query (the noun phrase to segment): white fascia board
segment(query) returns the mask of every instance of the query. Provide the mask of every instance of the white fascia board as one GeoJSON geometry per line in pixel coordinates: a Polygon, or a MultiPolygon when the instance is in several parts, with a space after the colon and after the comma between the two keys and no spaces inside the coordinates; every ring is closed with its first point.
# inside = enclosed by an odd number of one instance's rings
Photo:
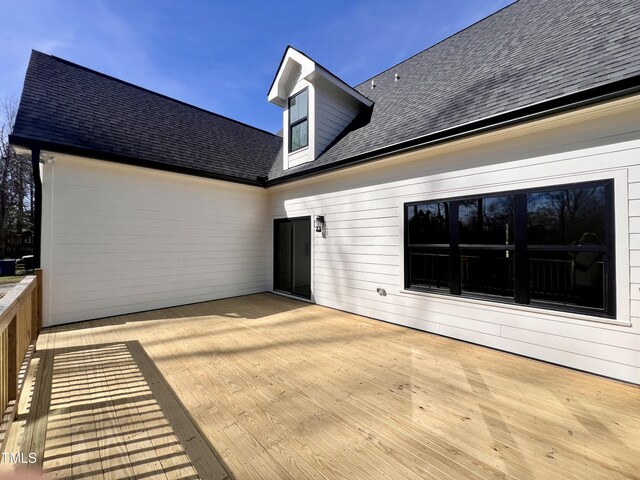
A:
{"type": "Polygon", "coordinates": [[[359,103],[367,107],[371,107],[374,102],[358,92],[338,77],[302,53],[291,47],[288,47],[275,79],[272,87],[268,95],[268,101],[284,108],[290,93],[289,88],[293,76],[296,75],[312,83],[317,80],[321,79],[342,93],[354,99],[359,103]]]}
{"type": "Polygon", "coordinates": [[[31,149],[19,146],[13,146],[13,148],[16,154],[21,155],[31,155],[32,152],[31,149]]]}
{"type": "Polygon", "coordinates": [[[320,77],[327,82],[349,96],[353,98],[366,107],[371,107],[374,103],[373,101],[361,94],[338,77],[333,74],[320,65],[317,65],[315,71],[306,79],[311,82],[320,77]]]}
{"type": "Polygon", "coordinates": [[[291,83],[291,77],[295,75],[305,79],[311,76],[314,72],[316,68],[316,62],[289,46],[279,69],[272,87],[268,95],[268,101],[282,107],[286,105],[289,94],[288,88],[291,83]]]}

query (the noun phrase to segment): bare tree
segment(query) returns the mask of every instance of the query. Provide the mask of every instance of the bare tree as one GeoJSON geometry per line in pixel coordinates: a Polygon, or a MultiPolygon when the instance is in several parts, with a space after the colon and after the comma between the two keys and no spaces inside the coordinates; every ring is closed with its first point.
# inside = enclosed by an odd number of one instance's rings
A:
{"type": "Polygon", "coordinates": [[[15,97],[7,97],[0,105],[0,259],[9,256],[18,257],[32,252],[33,212],[34,205],[33,198],[33,177],[30,156],[18,154],[8,142],[8,137],[14,125],[18,107],[18,103],[15,97]]]}

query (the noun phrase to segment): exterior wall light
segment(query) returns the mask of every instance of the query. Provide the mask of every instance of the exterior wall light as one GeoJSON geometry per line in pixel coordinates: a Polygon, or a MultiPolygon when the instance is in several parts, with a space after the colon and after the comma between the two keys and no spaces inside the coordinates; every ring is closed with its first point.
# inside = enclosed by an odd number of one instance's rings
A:
{"type": "Polygon", "coordinates": [[[314,224],[315,228],[315,231],[318,233],[322,232],[323,228],[325,224],[325,220],[324,216],[317,216],[316,215],[314,224]]]}

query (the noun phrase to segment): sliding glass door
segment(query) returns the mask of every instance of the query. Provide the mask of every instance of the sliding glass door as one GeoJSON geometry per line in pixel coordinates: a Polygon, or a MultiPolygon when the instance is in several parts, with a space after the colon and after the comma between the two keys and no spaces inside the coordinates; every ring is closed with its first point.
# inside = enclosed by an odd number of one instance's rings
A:
{"type": "Polygon", "coordinates": [[[311,292],[311,217],[303,217],[291,219],[279,219],[274,221],[274,290],[310,298],[311,292]]]}

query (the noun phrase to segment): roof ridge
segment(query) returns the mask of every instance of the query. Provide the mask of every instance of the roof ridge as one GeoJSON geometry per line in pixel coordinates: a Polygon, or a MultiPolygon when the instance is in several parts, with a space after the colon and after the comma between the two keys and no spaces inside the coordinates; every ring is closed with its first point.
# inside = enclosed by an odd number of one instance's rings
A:
{"type": "Polygon", "coordinates": [[[377,77],[422,54],[434,48],[444,42],[460,34],[486,20],[494,16],[520,2],[520,0],[513,0],[511,3],[482,18],[462,29],[455,32],[432,45],[420,51],[382,71],[370,77],[351,88],[357,89],[357,88],[365,85],[377,77]]]}
{"type": "Polygon", "coordinates": [[[206,109],[149,89],[121,79],[116,77],[84,66],[56,56],[51,54],[47,54],[34,49],[31,52],[48,57],[56,61],[67,65],[102,77],[119,83],[154,95],[182,105],[220,118],[260,132],[265,133],[271,136],[277,137],[277,135],[268,131],[206,109]]]}

